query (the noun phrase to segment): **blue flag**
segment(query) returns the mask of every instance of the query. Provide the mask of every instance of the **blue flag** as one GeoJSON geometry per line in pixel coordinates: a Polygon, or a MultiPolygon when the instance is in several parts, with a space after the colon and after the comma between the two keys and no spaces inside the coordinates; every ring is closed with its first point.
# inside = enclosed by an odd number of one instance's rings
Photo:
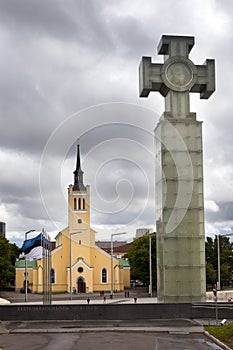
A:
{"type": "Polygon", "coordinates": [[[42,239],[44,238],[41,232],[39,235],[31,239],[25,240],[21,248],[20,252],[23,253],[27,254],[34,248],[40,246],[42,246],[42,239]]]}

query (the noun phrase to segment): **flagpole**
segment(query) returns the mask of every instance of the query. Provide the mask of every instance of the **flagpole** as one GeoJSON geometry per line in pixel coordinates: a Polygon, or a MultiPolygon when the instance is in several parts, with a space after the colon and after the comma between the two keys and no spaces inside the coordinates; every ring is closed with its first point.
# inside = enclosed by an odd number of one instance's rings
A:
{"type": "Polygon", "coordinates": [[[50,303],[49,302],[49,285],[48,281],[49,271],[49,261],[48,244],[48,235],[46,231],[45,232],[46,240],[45,245],[46,243],[46,304],[50,303]]]}
{"type": "Polygon", "coordinates": [[[52,294],[51,277],[51,240],[49,234],[48,236],[48,254],[49,258],[48,263],[48,271],[49,271],[48,276],[48,280],[49,296],[49,304],[53,303],[52,302],[52,294]]]}
{"type": "Polygon", "coordinates": [[[45,253],[46,255],[45,242],[45,231],[43,227],[42,232],[42,239],[43,255],[43,304],[46,304],[46,281],[45,283],[46,279],[46,258],[45,253]]]}
{"type": "MultiPolygon", "coordinates": [[[[27,296],[28,282],[27,273],[28,275],[27,262],[27,255],[25,255],[25,302],[27,302],[27,296]]],[[[26,232],[25,233],[25,242],[27,239],[27,235],[30,233],[36,231],[33,229],[31,230],[30,230],[26,232]]]]}
{"type": "Polygon", "coordinates": [[[42,229],[42,238],[43,258],[43,304],[51,304],[52,297],[51,296],[51,283],[50,279],[51,265],[51,255],[50,238],[45,229],[42,229]]]}
{"type": "Polygon", "coordinates": [[[25,304],[27,301],[27,272],[28,274],[27,269],[27,257],[25,254],[25,285],[24,289],[25,287],[24,293],[25,291],[25,304]]]}
{"type": "Polygon", "coordinates": [[[48,271],[48,267],[47,250],[47,234],[45,230],[44,229],[44,234],[45,242],[44,240],[45,256],[45,282],[44,280],[45,284],[45,304],[47,304],[48,294],[48,285],[47,281],[48,271]]]}
{"type": "Polygon", "coordinates": [[[44,230],[42,227],[42,255],[43,259],[42,257],[43,263],[43,271],[42,269],[43,278],[42,283],[43,289],[42,294],[43,292],[43,305],[45,302],[45,287],[44,283],[45,277],[45,256],[44,241],[44,230]]]}

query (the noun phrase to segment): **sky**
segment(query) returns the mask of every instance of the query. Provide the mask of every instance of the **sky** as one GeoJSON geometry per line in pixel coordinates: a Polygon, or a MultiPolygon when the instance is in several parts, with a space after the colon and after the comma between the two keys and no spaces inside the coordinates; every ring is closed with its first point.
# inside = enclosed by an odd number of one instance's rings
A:
{"type": "Polygon", "coordinates": [[[22,244],[25,232],[34,229],[39,232],[44,228],[53,238],[63,228],[67,226],[67,186],[73,182],[76,158],[76,145],[79,139],[85,183],[91,185],[91,215],[92,227],[97,231],[96,240],[109,240],[112,233],[128,232],[117,239],[132,240],[137,228],[153,227],[155,223],[155,203],[154,174],[155,168],[153,131],[164,110],[164,98],[158,93],[150,93],[149,98],[139,98],[138,69],[142,56],[151,56],[153,62],[161,63],[164,57],[157,54],[157,46],[162,35],[186,35],[195,37],[195,44],[188,57],[196,64],[203,64],[207,58],[216,60],[216,92],[207,100],[200,100],[199,94],[191,94],[191,111],[197,112],[197,119],[203,121],[205,220],[206,235],[233,233],[233,154],[232,150],[233,106],[232,102],[233,82],[232,76],[233,26],[233,2],[229,0],[164,0],[123,0],[114,1],[88,0],[0,0],[0,110],[0,164],[1,168],[0,187],[0,221],[6,222],[6,237],[12,242],[22,244]]]}

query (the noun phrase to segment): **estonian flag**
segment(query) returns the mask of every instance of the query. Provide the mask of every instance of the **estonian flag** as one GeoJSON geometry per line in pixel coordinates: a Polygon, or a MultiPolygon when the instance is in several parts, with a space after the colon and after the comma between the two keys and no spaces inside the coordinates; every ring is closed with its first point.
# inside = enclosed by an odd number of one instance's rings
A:
{"type": "Polygon", "coordinates": [[[20,250],[20,253],[28,254],[33,248],[40,246],[42,246],[42,242],[43,236],[41,232],[39,235],[31,239],[29,239],[25,240],[20,250]]]}
{"type": "Polygon", "coordinates": [[[42,246],[38,246],[34,248],[27,254],[23,253],[22,252],[19,256],[19,259],[25,259],[25,257],[28,261],[35,260],[39,260],[43,258],[45,254],[44,249],[42,246]]]}

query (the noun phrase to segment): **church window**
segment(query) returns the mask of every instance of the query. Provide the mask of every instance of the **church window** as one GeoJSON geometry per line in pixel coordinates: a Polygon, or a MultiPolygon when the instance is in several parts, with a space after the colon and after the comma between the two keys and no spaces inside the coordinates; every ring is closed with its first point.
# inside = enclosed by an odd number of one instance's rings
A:
{"type": "Polygon", "coordinates": [[[82,223],[82,219],[78,219],[77,221],[80,225],[82,223]]]}
{"type": "Polygon", "coordinates": [[[83,210],[85,210],[85,199],[83,199],[83,210]]]}
{"type": "Polygon", "coordinates": [[[74,198],[74,210],[77,210],[77,200],[78,199],[74,198]]]}
{"type": "Polygon", "coordinates": [[[79,267],[78,270],[79,273],[82,273],[83,271],[83,267],[79,267]]]}
{"type": "Polygon", "coordinates": [[[55,282],[55,270],[52,268],[50,271],[50,278],[51,284],[54,284],[55,282]]]}
{"type": "Polygon", "coordinates": [[[78,210],[81,210],[81,198],[79,198],[78,201],[78,210]]]}
{"type": "Polygon", "coordinates": [[[104,267],[102,270],[102,283],[107,283],[107,271],[104,267]]]}

